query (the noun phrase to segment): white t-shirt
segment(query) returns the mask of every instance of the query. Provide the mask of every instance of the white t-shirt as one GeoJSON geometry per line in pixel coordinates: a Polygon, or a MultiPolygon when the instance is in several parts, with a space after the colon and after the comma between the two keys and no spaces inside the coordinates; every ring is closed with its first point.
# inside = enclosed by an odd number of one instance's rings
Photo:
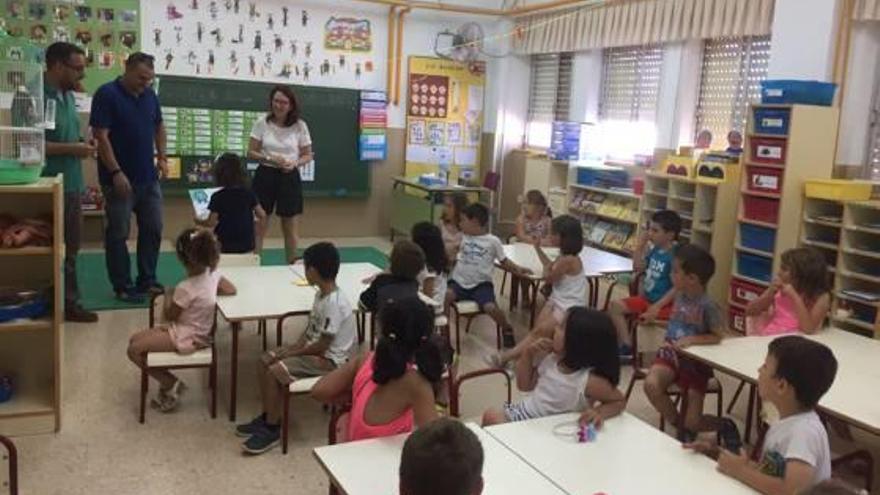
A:
{"type": "Polygon", "coordinates": [[[535,418],[563,413],[583,410],[587,404],[585,393],[586,386],[589,379],[590,370],[586,368],[570,374],[564,374],[559,368],[559,356],[552,353],[547,355],[541,360],[537,370],[538,376],[537,383],[533,391],[522,402],[522,406],[528,417],[535,418]]]}
{"type": "Polygon", "coordinates": [[[186,278],[177,285],[174,290],[172,300],[182,310],[177,320],[168,324],[169,332],[178,351],[182,353],[191,353],[197,349],[209,346],[211,342],[211,329],[213,325],[217,296],[217,290],[221,276],[219,271],[205,270],[202,274],[186,278]]]}
{"type": "Polygon", "coordinates": [[[340,290],[337,289],[322,298],[320,291],[316,293],[305,334],[306,345],[310,345],[316,342],[324,335],[332,336],[332,341],[324,356],[338,366],[344,364],[350,357],[355,345],[356,327],[354,315],[348,300],[340,290]]]}
{"type": "MultiPolygon", "coordinates": [[[[280,127],[271,122],[267,122],[265,118],[260,118],[254,124],[250,137],[262,142],[262,153],[272,155],[279,155],[294,161],[299,159],[299,152],[301,147],[311,146],[312,142],[307,124],[301,119],[291,127],[280,127]]],[[[263,165],[275,166],[267,163],[263,165]]]]}
{"type": "Polygon", "coordinates": [[[506,259],[501,241],[496,235],[486,234],[476,236],[464,235],[457,256],[457,261],[451,278],[463,288],[470,289],[481,283],[492,281],[493,272],[495,260],[502,261],[506,259]]]}
{"type": "Polygon", "coordinates": [[[814,410],[786,417],[771,425],[767,433],[759,465],[761,472],[768,475],[781,478],[785,476],[786,462],[790,460],[799,460],[812,466],[815,471],[813,485],[832,477],[831,469],[829,441],[827,433],[819,417],[814,410]]]}
{"type": "Polygon", "coordinates": [[[436,273],[425,268],[417,277],[420,289],[426,279],[433,279],[433,288],[434,292],[431,294],[425,294],[433,299],[436,304],[435,309],[435,313],[442,313],[444,308],[446,291],[448,286],[447,275],[444,273],[436,273]]]}

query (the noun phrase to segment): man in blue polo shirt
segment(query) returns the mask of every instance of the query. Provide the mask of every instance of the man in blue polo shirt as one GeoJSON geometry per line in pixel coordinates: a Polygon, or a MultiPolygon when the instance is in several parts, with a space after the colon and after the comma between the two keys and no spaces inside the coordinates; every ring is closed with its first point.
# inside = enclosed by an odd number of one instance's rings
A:
{"type": "Polygon", "coordinates": [[[142,302],[146,293],[164,290],[156,281],[156,270],[162,230],[162,197],[158,179],[167,175],[166,138],[158,97],[150,86],[155,75],[153,57],[137,51],[128,57],[123,76],[100,87],[93,97],[90,122],[93,127],[98,146],[99,178],[105,198],[106,223],[105,236],[105,254],[108,274],[118,299],[128,302],[142,302]],[[133,211],[137,217],[138,232],[137,247],[137,261],[138,273],[136,284],[132,283],[128,248],[126,242],[130,229],[130,219],[133,211]]]}

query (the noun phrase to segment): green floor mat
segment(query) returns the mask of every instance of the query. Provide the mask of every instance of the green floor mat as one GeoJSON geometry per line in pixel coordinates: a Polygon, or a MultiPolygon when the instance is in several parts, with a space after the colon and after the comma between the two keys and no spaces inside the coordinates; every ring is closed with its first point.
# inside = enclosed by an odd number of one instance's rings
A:
{"type": "MultiPolygon", "coordinates": [[[[146,304],[139,305],[127,304],[116,299],[107,275],[104,253],[82,253],[78,255],[77,266],[78,278],[82,306],[88,310],[95,311],[146,307],[146,304]]],[[[184,276],[184,269],[173,252],[161,252],[157,269],[157,280],[165,286],[171,286],[179,282],[184,276]]],[[[381,268],[386,267],[387,259],[381,251],[372,247],[339,247],[340,255],[343,262],[369,262],[381,268]]],[[[263,252],[262,265],[284,265],[284,249],[268,249],[263,252]]],[[[131,252],[132,276],[137,276],[135,255],[131,252]]]]}

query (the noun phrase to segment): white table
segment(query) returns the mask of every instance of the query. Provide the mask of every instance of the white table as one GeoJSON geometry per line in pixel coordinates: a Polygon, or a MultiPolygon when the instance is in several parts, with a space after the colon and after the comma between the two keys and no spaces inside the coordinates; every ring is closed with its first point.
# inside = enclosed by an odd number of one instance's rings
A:
{"type": "MultiPolygon", "coordinates": [[[[832,387],[819,402],[820,410],[845,422],[880,436],[880,401],[871,398],[880,378],[880,367],[877,362],[880,357],[880,342],[838,329],[827,329],[818,334],[806,337],[827,345],[833,352],[838,362],[838,371],[832,387]]],[[[764,361],[769,342],[776,337],[749,336],[724,339],[721,344],[713,346],[695,346],[682,349],[683,353],[721,371],[732,375],[753,384],[757,383],[758,369],[764,361]]]]}
{"type": "MultiPolygon", "coordinates": [[[[315,448],[314,455],[335,486],[345,495],[386,495],[398,493],[400,454],[407,435],[398,436],[339,444],[315,448]]],[[[480,439],[484,452],[483,478],[485,487],[483,495],[566,495],[563,491],[475,424],[466,424],[480,439]]]]}
{"type": "Polygon", "coordinates": [[[601,492],[613,495],[626,494],[673,493],[679,495],[735,495],[756,493],[745,485],[716,471],[715,462],[705,456],[684,450],[679,443],[659,430],[624,412],[619,416],[608,420],[598,433],[595,442],[577,443],[573,437],[565,437],[554,434],[556,425],[571,423],[577,420],[578,414],[566,414],[489,427],[485,430],[533,467],[570,494],[590,494],[601,492]]]}
{"type": "MultiPolygon", "coordinates": [[[[294,265],[292,270],[290,265],[270,266],[221,268],[221,273],[237,287],[236,295],[219,298],[217,304],[221,314],[232,326],[231,364],[230,369],[230,394],[229,415],[230,421],[235,421],[236,416],[239,333],[243,322],[276,319],[290,313],[309,314],[312,306],[316,289],[311,286],[297,284],[303,274],[302,264],[294,265]]],[[[380,269],[369,263],[342,263],[337,278],[337,283],[341,291],[348,297],[352,308],[356,310],[359,294],[367,286],[362,283],[363,279],[379,272],[380,269]]]]}

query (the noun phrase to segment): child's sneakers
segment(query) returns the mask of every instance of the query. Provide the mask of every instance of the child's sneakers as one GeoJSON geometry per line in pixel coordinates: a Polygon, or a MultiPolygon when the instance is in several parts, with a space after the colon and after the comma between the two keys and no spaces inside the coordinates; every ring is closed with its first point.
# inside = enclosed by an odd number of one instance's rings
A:
{"type": "Polygon", "coordinates": [[[280,425],[274,425],[264,424],[253,433],[248,440],[243,443],[242,447],[245,452],[255,455],[260,454],[272,449],[280,443],[280,425]]]}
{"type": "Polygon", "coordinates": [[[502,329],[502,343],[503,347],[509,349],[515,347],[516,343],[513,329],[511,326],[506,328],[502,329]]]}
{"type": "Polygon", "coordinates": [[[719,442],[724,449],[734,454],[738,455],[743,447],[743,444],[738,427],[730,418],[721,418],[721,423],[717,432],[719,442]]]}
{"type": "Polygon", "coordinates": [[[243,438],[248,438],[256,433],[261,428],[266,425],[266,414],[262,413],[248,423],[237,425],[235,431],[236,436],[243,438]]]}
{"type": "Polygon", "coordinates": [[[163,413],[170,413],[176,410],[179,405],[180,398],[187,387],[181,380],[177,380],[170,389],[166,390],[160,389],[156,397],[151,400],[151,406],[163,413]]]}
{"type": "Polygon", "coordinates": [[[633,351],[630,346],[625,344],[621,344],[618,351],[621,363],[631,362],[633,358],[633,351]]]}

